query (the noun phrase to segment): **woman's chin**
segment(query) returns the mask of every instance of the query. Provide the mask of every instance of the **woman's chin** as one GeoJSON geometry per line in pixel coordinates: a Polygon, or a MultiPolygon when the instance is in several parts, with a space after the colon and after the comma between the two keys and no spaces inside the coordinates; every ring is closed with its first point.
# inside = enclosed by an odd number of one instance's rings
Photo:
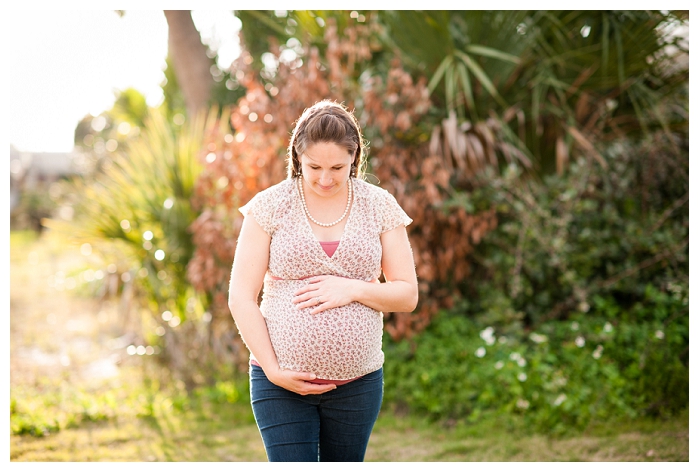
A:
{"type": "Polygon", "coordinates": [[[317,184],[315,184],[314,188],[319,195],[326,196],[331,196],[338,192],[339,188],[337,184],[329,186],[324,186],[317,184]]]}

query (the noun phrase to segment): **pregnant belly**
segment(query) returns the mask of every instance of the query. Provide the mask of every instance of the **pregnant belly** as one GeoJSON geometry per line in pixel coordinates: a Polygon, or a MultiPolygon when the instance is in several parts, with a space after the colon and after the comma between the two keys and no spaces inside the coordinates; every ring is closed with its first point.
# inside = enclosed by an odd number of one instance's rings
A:
{"type": "Polygon", "coordinates": [[[345,306],[331,309],[315,315],[310,314],[310,309],[298,309],[291,302],[293,291],[292,296],[279,294],[266,294],[263,298],[261,309],[266,321],[271,341],[281,368],[314,373],[318,378],[341,380],[354,378],[376,370],[383,364],[383,356],[381,340],[383,329],[382,314],[364,305],[354,302],[345,306]]]}

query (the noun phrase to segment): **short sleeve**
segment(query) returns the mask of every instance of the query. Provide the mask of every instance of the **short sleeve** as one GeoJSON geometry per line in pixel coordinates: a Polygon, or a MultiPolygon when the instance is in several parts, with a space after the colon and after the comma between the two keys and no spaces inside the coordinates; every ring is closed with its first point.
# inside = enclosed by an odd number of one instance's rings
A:
{"type": "Polygon", "coordinates": [[[381,214],[380,215],[381,233],[389,231],[401,225],[408,226],[413,220],[409,217],[398,203],[393,195],[383,189],[379,193],[380,204],[376,206],[380,209],[381,214]]]}
{"type": "Polygon", "coordinates": [[[274,231],[273,218],[274,211],[277,206],[275,203],[274,193],[267,191],[262,191],[257,194],[245,205],[239,208],[239,211],[246,217],[250,214],[268,235],[272,235],[274,231]]]}

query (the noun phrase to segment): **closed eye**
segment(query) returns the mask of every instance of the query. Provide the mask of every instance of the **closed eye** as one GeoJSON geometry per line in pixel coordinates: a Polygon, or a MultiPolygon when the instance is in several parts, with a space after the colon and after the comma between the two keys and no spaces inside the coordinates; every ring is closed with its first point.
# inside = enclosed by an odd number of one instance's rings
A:
{"type": "MultiPolygon", "coordinates": [[[[341,169],[345,166],[343,165],[339,166],[336,166],[331,168],[331,169],[336,171],[343,170],[341,169]]],[[[320,168],[321,167],[315,166],[308,166],[313,170],[319,170],[320,168]]]]}

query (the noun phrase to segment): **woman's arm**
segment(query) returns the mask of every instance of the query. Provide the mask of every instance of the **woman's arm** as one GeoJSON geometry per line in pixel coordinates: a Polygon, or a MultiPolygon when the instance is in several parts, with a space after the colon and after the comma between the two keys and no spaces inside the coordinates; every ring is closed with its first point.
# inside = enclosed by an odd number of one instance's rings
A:
{"type": "Polygon", "coordinates": [[[381,234],[382,254],[382,269],[387,283],[375,283],[332,276],[319,276],[308,279],[308,285],[298,291],[293,301],[300,308],[314,308],[311,314],[317,314],[327,309],[342,306],[355,301],[382,312],[409,312],[415,309],[418,299],[417,279],[413,256],[405,226],[401,225],[381,234]],[[318,304],[317,299],[323,303],[318,304]]]}
{"type": "Polygon", "coordinates": [[[246,217],[242,226],[236,249],[229,287],[229,308],[243,340],[271,382],[281,387],[303,395],[324,393],[336,387],[334,384],[320,385],[306,382],[315,379],[315,374],[283,370],[279,366],[277,358],[271,343],[265,321],[257,304],[257,300],[268,265],[269,255],[270,237],[252,217],[246,217]]]}

